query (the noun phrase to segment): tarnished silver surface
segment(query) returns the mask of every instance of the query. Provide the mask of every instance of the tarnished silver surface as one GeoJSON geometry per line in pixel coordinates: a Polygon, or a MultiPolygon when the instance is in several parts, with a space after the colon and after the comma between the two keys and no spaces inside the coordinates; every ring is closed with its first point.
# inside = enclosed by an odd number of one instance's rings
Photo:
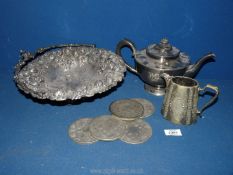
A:
{"type": "Polygon", "coordinates": [[[99,140],[91,136],[90,132],[89,127],[90,124],[93,119],[89,118],[83,118],[81,119],[80,119],[71,124],[68,131],[69,133],[70,138],[77,143],[82,144],[89,144],[94,143],[99,140]]]}
{"type": "Polygon", "coordinates": [[[202,89],[199,87],[199,83],[195,80],[187,77],[177,76],[170,76],[167,74],[162,74],[162,76],[165,80],[167,85],[166,91],[161,112],[165,119],[169,120],[176,124],[181,124],[188,125],[193,123],[197,121],[199,115],[208,107],[214,103],[218,96],[219,92],[218,87],[208,84],[202,89]],[[203,107],[200,111],[197,108],[198,100],[200,91],[204,91],[209,88],[216,92],[215,93],[214,97],[205,105],[203,107]]]}
{"type": "Polygon", "coordinates": [[[120,41],[117,45],[116,49],[116,53],[121,56],[121,52],[122,48],[127,47],[132,51],[132,55],[135,61],[135,69],[126,63],[127,69],[137,75],[142,79],[145,84],[144,89],[154,95],[159,96],[164,95],[165,81],[159,76],[163,73],[166,73],[170,75],[177,76],[181,76],[194,77],[198,72],[204,63],[212,59],[216,56],[212,53],[207,54],[198,60],[195,64],[191,64],[189,56],[184,52],[182,52],[177,48],[173,46],[169,43],[168,39],[164,38],[159,43],[150,45],[146,48],[141,50],[137,50],[134,43],[128,39],[124,39],[120,41]]]}
{"type": "Polygon", "coordinates": [[[121,140],[127,143],[134,144],[138,144],[143,143],[149,139],[152,135],[152,129],[150,125],[146,122],[141,119],[138,119],[130,122],[126,122],[126,127],[125,132],[123,136],[122,138],[121,136],[121,140]]]}
{"type": "Polygon", "coordinates": [[[125,128],[125,122],[124,122],[117,118],[110,115],[104,115],[93,119],[93,120],[90,125],[90,129],[91,133],[92,136],[99,140],[108,141],[110,141],[118,139],[124,134],[125,128]]]}
{"type": "Polygon", "coordinates": [[[155,111],[154,105],[148,100],[141,98],[132,98],[132,100],[134,100],[141,104],[142,105],[144,109],[143,116],[139,118],[145,118],[151,116],[155,111]]]}
{"type": "Polygon", "coordinates": [[[27,52],[22,53],[22,60],[16,65],[14,78],[17,85],[23,92],[30,94],[34,97],[41,99],[48,99],[57,101],[61,101],[69,99],[74,100],[84,97],[90,97],[98,93],[104,92],[117,85],[118,82],[122,81],[126,70],[125,65],[121,57],[109,51],[88,46],[82,45],[75,47],[73,45],[69,45],[73,47],[60,47],[59,49],[51,50],[57,47],[40,49],[35,56],[27,52]]]}
{"type": "Polygon", "coordinates": [[[147,92],[152,94],[156,96],[163,96],[165,93],[165,88],[163,87],[158,86],[160,85],[155,86],[151,86],[151,85],[145,83],[144,86],[144,88],[147,92]]]}
{"type": "Polygon", "coordinates": [[[110,106],[110,110],[114,115],[123,120],[134,120],[143,116],[143,114],[144,110],[142,105],[136,101],[129,99],[121,99],[123,100],[118,100],[113,102],[110,106]]]}

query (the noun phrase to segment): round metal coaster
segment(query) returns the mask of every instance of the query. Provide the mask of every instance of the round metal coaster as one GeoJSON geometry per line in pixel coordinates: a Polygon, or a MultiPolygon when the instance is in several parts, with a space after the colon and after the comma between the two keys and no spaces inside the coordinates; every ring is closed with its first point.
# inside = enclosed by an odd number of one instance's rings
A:
{"type": "Polygon", "coordinates": [[[126,122],[126,127],[124,135],[121,138],[122,141],[127,143],[134,144],[139,144],[144,142],[148,140],[152,135],[152,129],[150,125],[146,122],[141,119],[136,120],[131,122],[126,122]]]}
{"type": "Polygon", "coordinates": [[[139,118],[145,118],[150,116],[155,112],[155,108],[153,104],[149,101],[145,99],[141,98],[135,98],[131,99],[134,100],[138,102],[143,106],[144,110],[143,116],[139,118]]]}
{"type": "Polygon", "coordinates": [[[114,102],[110,105],[110,110],[112,113],[113,114],[123,120],[134,120],[143,116],[143,112],[144,110],[142,105],[136,101],[135,100],[125,99],[121,99],[123,100],[118,100],[114,102]]]}
{"type": "Polygon", "coordinates": [[[71,139],[77,143],[82,144],[90,144],[95,142],[99,140],[91,136],[90,132],[89,127],[90,124],[93,119],[87,118],[83,118],[81,119],[80,119],[71,124],[69,128],[69,135],[71,139]]]}
{"type": "Polygon", "coordinates": [[[122,121],[110,115],[104,115],[93,119],[93,120],[90,125],[90,131],[92,136],[99,140],[108,141],[110,141],[118,139],[123,136],[125,129],[125,122],[122,121]]]}

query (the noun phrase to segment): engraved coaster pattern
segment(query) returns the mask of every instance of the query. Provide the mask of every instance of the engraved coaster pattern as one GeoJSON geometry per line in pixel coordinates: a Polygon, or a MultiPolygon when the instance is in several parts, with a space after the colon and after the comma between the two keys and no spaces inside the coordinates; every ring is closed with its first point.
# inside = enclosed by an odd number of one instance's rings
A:
{"type": "Polygon", "coordinates": [[[69,135],[71,139],[77,143],[82,144],[88,144],[93,143],[99,140],[91,136],[89,129],[89,125],[93,119],[87,118],[83,118],[81,119],[80,119],[71,124],[69,128],[69,135]]]}
{"type": "Polygon", "coordinates": [[[135,98],[131,99],[134,100],[141,104],[143,106],[144,110],[143,116],[139,118],[145,118],[150,116],[155,112],[155,108],[153,104],[149,101],[145,99],[139,98],[135,98]]]}
{"type": "Polygon", "coordinates": [[[94,119],[91,123],[90,126],[91,135],[95,138],[100,140],[109,141],[115,140],[121,137],[124,133],[125,127],[125,123],[119,119],[110,115],[104,115],[94,119]]]}
{"type": "Polygon", "coordinates": [[[141,119],[139,119],[134,121],[128,122],[126,122],[126,126],[125,133],[121,139],[124,142],[132,144],[136,144],[143,143],[149,139],[152,135],[152,129],[150,125],[146,122],[141,119]]]}
{"type": "Polygon", "coordinates": [[[134,120],[138,118],[143,116],[143,114],[144,110],[142,105],[136,101],[128,99],[124,99],[122,100],[118,100],[114,102],[110,105],[110,111],[116,116],[122,119],[123,120],[134,120]]]}

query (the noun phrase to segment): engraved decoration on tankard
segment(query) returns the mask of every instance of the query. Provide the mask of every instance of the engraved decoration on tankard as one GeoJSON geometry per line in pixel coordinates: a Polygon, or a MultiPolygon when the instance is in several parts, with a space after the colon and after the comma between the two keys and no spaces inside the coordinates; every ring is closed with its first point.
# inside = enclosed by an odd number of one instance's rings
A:
{"type": "Polygon", "coordinates": [[[169,75],[165,73],[160,76],[164,78],[167,86],[166,89],[166,93],[165,95],[161,112],[165,119],[169,120],[174,123],[177,124],[189,125],[197,121],[197,119],[205,109],[213,104],[216,100],[218,96],[219,92],[218,87],[208,84],[203,88],[200,88],[199,83],[195,80],[194,79],[182,76],[169,76],[169,75]],[[216,92],[215,93],[215,94],[211,100],[203,106],[201,110],[198,110],[197,105],[198,104],[199,92],[204,91],[208,90],[206,89],[211,89],[216,92]]]}

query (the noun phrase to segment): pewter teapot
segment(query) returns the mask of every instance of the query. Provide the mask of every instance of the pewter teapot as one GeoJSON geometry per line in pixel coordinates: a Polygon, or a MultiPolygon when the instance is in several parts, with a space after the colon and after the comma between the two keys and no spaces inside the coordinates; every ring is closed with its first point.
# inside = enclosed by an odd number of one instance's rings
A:
{"type": "Polygon", "coordinates": [[[215,58],[215,54],[209,53],[204,56],[198,60],[195,64],[191,64],[190,58],[186,53],[182,52],[178,49],[169,43],[168,39],[162,39],[159,44],[151,44],[146,48],[142,50],[137,50],[134,43],[127,39],[122,39],[117,45],[116,50],[116,54],[122,56],[121,51],[122,48],[127,47],[132,51],[132,55],[135,61],[135,68],[132,67],[126,63],[125,63],[128,70],[138,75],[144,82],[144,86],[145,90],[153,94],[158,96],[160,95],[164,95],[165,91],[165,87],[166,85],[164,80],[159,76],[163,73],[166,73],[172,76],[179,76],[194,77],[198,72],[202,66],[207,61],[215,58]]]}

